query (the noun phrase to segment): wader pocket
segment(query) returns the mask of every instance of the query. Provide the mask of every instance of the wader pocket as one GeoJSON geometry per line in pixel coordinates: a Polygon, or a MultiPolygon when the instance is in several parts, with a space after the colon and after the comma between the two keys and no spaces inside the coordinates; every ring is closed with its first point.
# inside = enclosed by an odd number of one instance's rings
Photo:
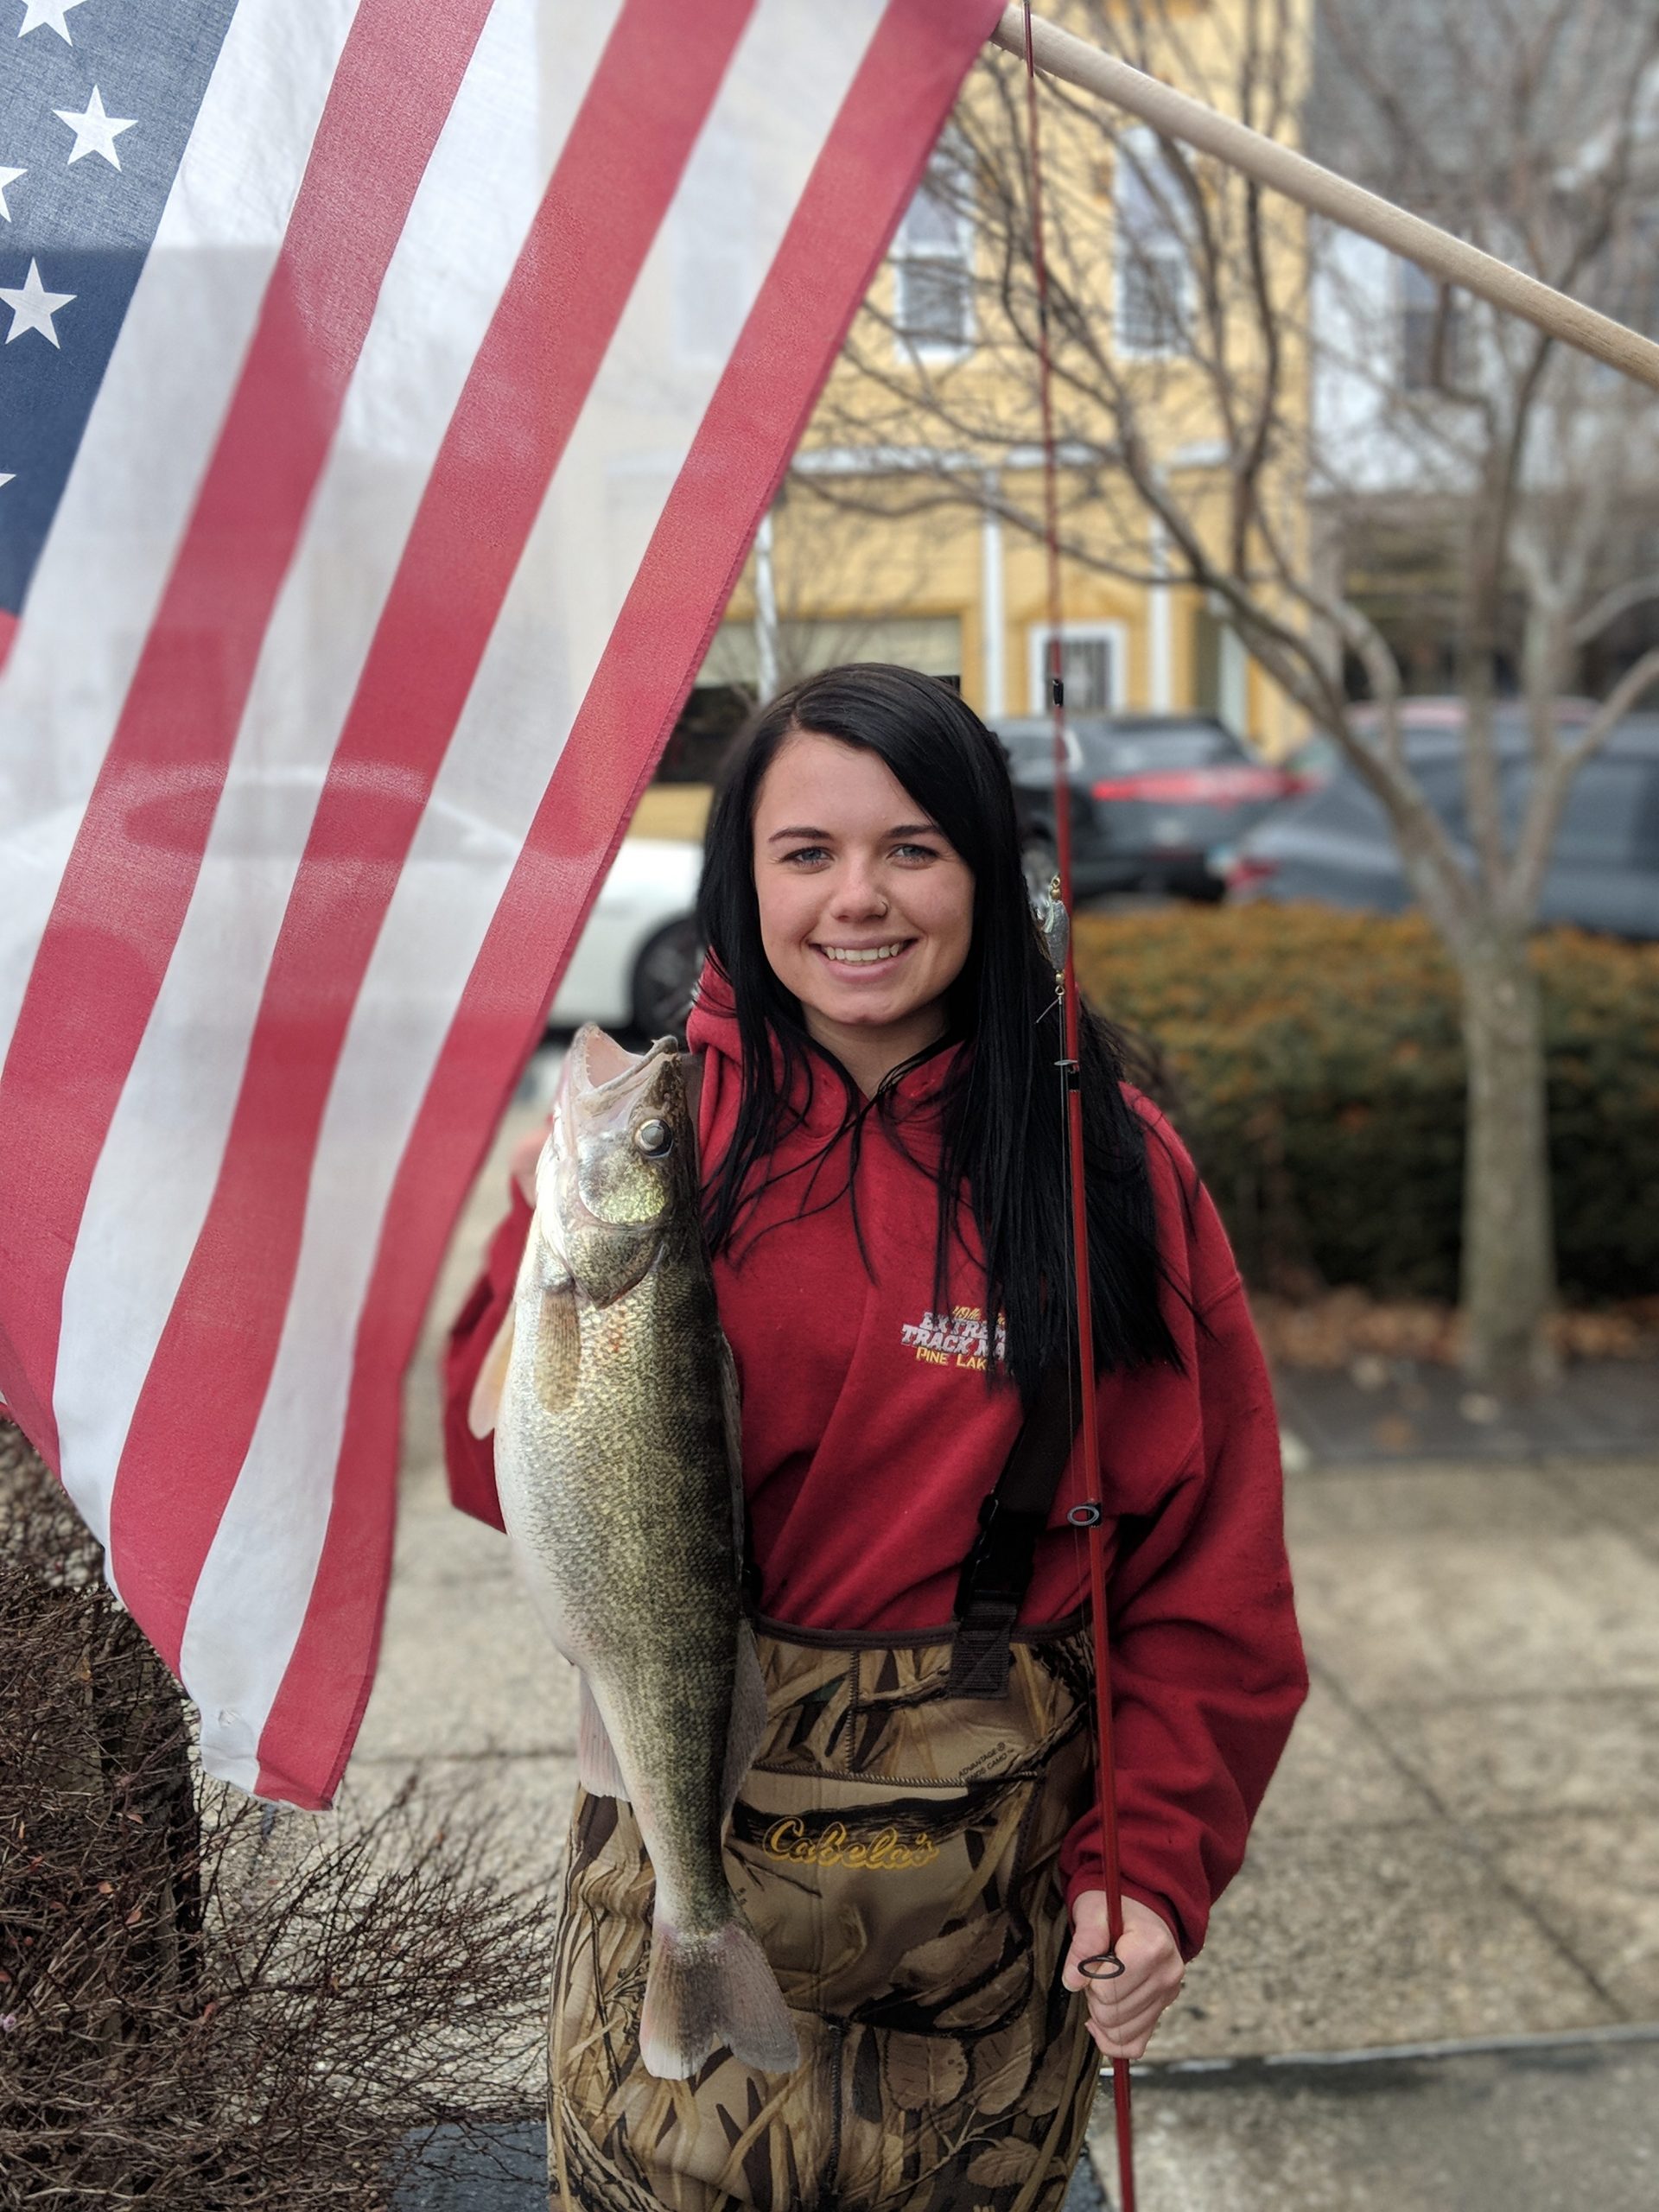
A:
{"type": "Polygon", "coordinates": [[[805,1789],[801,1776],[752,1771],[734,1811],[727,1857],[735,1886],[791,2005],[916,2033],[986,2031],[1027,2004],[1033,1981],[1030,1929],[1012,1888],[1018,1871],[1020,1833],[1033,1802],[1033,1783],[1021,1777],[956,1789],[903,1789],[818,1775],[805,1789]]]}

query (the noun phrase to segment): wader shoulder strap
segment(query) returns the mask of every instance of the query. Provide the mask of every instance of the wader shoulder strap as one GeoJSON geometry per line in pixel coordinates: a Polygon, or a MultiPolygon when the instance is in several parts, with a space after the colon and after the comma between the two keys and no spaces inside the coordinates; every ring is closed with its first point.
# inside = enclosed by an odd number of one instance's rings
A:
{"type": "Polygon", "coordinates": [[[957,1595],[955,1647],[947,1693],[967,1697],[1000,1698],[1007,1694],[1011,1634],[1031,1582],[1037,1541],[1046,1527],[1076,1432],[1079,1394],[1068,1389],[1065,1369],[1057,1366],[1044,1378],[1035,1404],[1024,1422],[994,1490],[982,1499],[979,1511],[979,1532],[963,1568],[957,1595]]]}

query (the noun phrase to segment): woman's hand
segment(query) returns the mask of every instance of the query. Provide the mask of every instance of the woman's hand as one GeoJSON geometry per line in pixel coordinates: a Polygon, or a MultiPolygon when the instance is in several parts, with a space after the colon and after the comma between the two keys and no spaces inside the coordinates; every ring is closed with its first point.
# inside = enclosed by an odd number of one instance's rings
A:
{"type": "Polygon", "coordinates": [[[1066,1988],[1087,1990],[1090,2034],[1105,2057],[1138,2059],[1143,2056],[1161,2015],[1181,1989],[1185,1969],[1175,1939],[1161,1916],[1134,1897],[1123,1898],[1124,1932],[1117,1948],[1125,1972],[1112,1980],[1093,1979],[1080,1972],[1081,1961],[1108,1951],[1109,1940],[1107,1899],[1104,1891],[1089,1890],[1078,1894],[1072,1910],[1073,1937],[1062,1974],[1066,1988]]]}

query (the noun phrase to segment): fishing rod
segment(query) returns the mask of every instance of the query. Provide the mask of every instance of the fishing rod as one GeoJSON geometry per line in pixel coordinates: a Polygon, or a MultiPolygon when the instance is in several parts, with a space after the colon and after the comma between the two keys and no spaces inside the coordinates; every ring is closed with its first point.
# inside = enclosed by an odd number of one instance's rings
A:
{"type": "MultiPolygon", "coordinates": [[[[1084,1499],[1070,1510],[1072,1523],[1087,1530],[1095,1669],[1096,1784],[1109,1929],[1108,1949],[1079,1961],[1079,1969],[1089,1980],[1114,1980],[1125,1972],[1118,1949],[1124,1927],[1118,1834],[1106,1577],[1105,1533],[1092,1325],[1084,1135],[1079,1002],[1071,933],[1068,929],[1058,981],[1063,1010],[1063,1059],[1059,1062],[1066,1124],[1084,1499]]],[[[1049,648],[1048,654],[1055,778],[1055,831],[1059,904],[1068,917],[1072,911],[1071,822],[1065,740],[1056,439],[1054,435],[1039,105],[1030,0],[1024,0],[1027,124],[1031,161],[1032,246],[1039,334],[1039,387],[1049,648]]],[[[1122,2212],[1135,2212],[1129,2064],[1121,2055],[1111,2061],[1122,2212]]]]}

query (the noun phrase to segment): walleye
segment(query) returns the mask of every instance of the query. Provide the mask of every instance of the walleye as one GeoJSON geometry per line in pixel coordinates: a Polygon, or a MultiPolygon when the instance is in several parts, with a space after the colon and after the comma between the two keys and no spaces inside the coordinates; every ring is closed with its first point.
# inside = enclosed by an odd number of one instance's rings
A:
{"type": "Polygon", "coordinates": [[[494,1429],[497,1482],[505,1526],[553,1643],[580,1670],[579,1778],[591,1793],[626,1798],[632,1807],[656,1878],[655,1907],[639,2040],[645,2066],[658,2077],[684,2078],[720,2046],[768,2073],[796,2068],[799,2051],[780,1989],[729,1885],[721,1851],[724,1827],[766,1723],[766,1697],[752,1630],[741,1608],[742,1503],[735,1374],[719,1322],[700,1219],[696,1128],[684,1060],[667,1039],[635,1058],[591,1025],[572,1040],[537,1171],[535,1211],[510,1313],[480,1374],[469,1415],[475,1434],[494,1429]]]}

